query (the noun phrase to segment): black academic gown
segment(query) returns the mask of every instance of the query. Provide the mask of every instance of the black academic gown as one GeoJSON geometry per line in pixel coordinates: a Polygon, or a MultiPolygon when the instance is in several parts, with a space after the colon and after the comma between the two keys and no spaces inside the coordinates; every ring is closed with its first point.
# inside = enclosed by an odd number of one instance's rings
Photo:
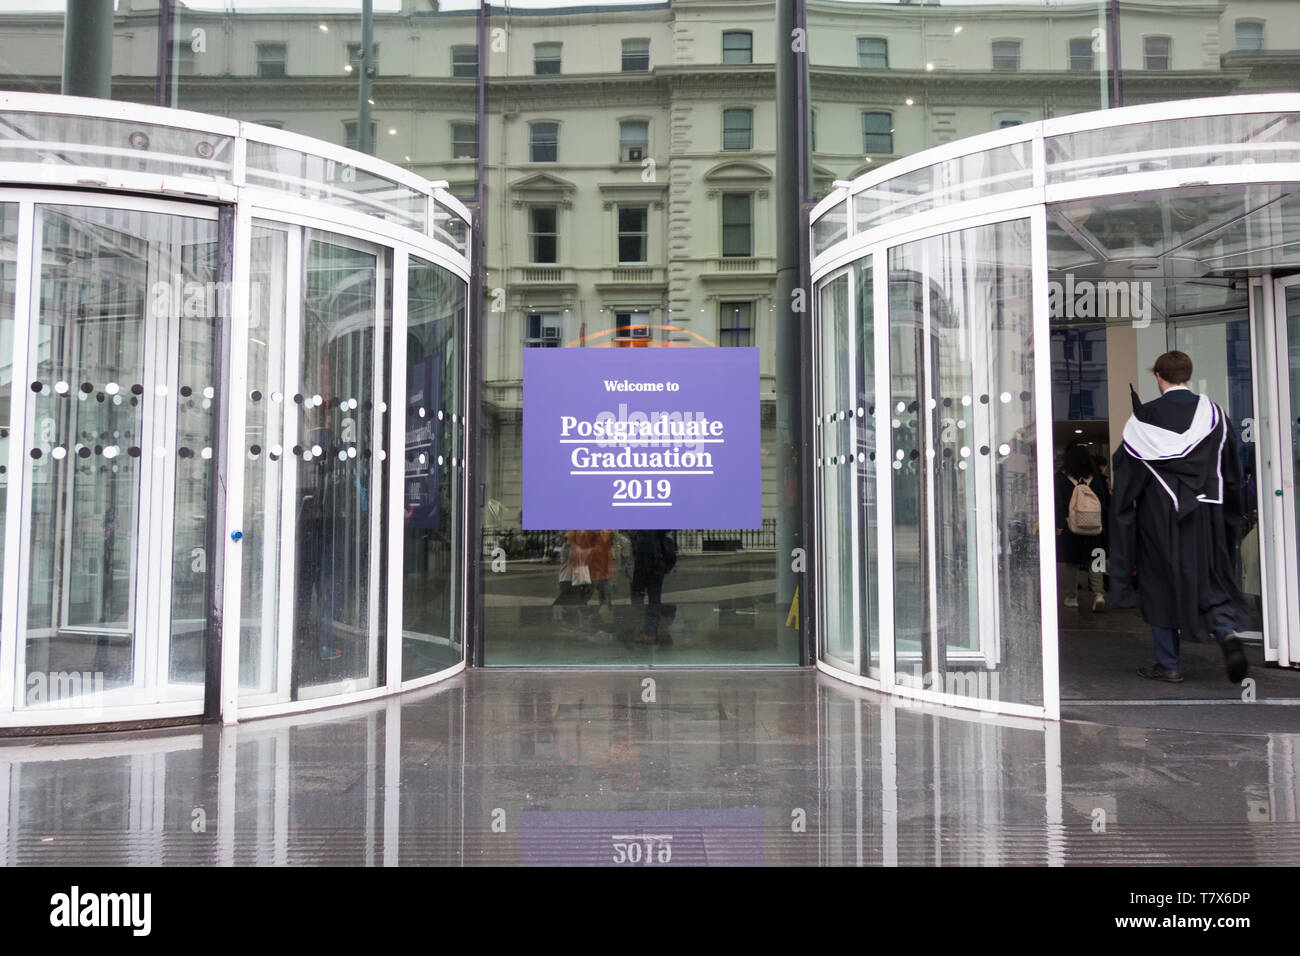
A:
{"type": "MultiPolygon", "coordinates": [[[[1215,424],[1208,434],[1176,457],[1154,458],[1124,442],[1115,454],[1110,535],[1111,606],[1141,607],[1144,619],[1153,626],[1176,628],[1183,640],[1204,641],[1213,639],[1215,630],[1248,628],[1249,615],[1236,578],[1234,556],[1238,548],[1241,520],[1241,474],[1234,433],[1223,411],[1214,405],[1215,424]],[[1137,572],[1135,593],[1133,571],[1137,572]]],[[[1137,420],[1177,434],[1188,434],[1200,397],[1187,389],[1172,389],[1160,398],[1134,409],[1137,420]]]]}

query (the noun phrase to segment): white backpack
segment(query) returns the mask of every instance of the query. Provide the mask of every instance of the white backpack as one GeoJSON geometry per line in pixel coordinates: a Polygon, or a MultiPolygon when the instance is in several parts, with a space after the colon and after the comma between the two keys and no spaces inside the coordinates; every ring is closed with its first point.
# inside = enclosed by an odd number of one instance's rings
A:
{"type": "Polygon", "coordinates": [[[1072,533],[1083,536],[1096,536],[1103,532],[1103,519],[1101,501],[1090,485],[1090,479],[1078,481],[1067,475],[1074,487],[1069,504],[1067,519],[1067,527],[1072,533]]]}

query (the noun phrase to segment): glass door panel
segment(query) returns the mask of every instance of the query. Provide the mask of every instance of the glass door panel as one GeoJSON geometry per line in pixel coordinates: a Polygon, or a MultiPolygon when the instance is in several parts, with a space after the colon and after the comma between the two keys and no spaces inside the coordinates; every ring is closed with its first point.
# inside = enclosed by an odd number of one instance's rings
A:
{"type": "Polygon", "coordinates": [[[857,541],[857,592],[859,596],[858,631],[860,639],[859,673],[879,680],[880,656],[878,606],[878,558],[876,476],[875,376],[874,271],[872,257],[867,257],[854,266],[856,305],[854,320],[855,352],[855,465],[857,504],[855,515],[857,541]]]}
{"type": "Polygon", "coordinates": [[[45,205],[37,207],[39,286],[34,301],[26,422],[27,446],[22,613],[26,623],[16,697],[27,706],[98,702],[97,695],[108,693],[113,704],[153,700],[170,678],[182,683],[167,696],[202,697],[207,518],[206,500],[213,387],[212,334],[218,288],[215,272],[217,233],[215,220],[132,210],[45,205]],[[165,657],[172,664],[161,673],[151,667],[165,657]],[[178,464],[191,458],[194,465],[178,473],[178,464]],[[178,390],[181,365],[187,383],[178,390]]]}
{"type": "Polygon", "coordinates": [[[895,662],[897,683],[958,696],[1036,706],[1044,704],[1044,665],[1040,591],[1037,430],[1034,399],[1035,347],[1028,219],[971,228],[890,249],[890,423],[893,441],[895,662]]]}
{"type": "Polygon", "coordinates": [[[1286,631],[1287,645],[1279,656],[1281,662],[1293,665],[1300,660],[1300,616],[1295,605],[1300,588],[1300,510],[1296,501],[1296,478],[1300,471],[1300,283],[1300,278],[1291,278],[1284,283],[1285,294],[1280,303],[1286,310],[1286,361],[1287,387],[1284,391],[1290,444],[1284,452],[1286,456],[1285,485],[1281,486],[1291,490],[1289,500],[1283,495],[1284,503],[1291,511],[1288,529],[1291,545],[1287,552],[1285,565],[1288,593],[1292,601],[1290,624],[1286,631]]]}
{"type": "Polygon", "coordinates": [[[457,663],[462,655],[458,628],[460,570],[455,531],[461,521],[461,478],[464,463],[457,464],[458,449],[463,448],[462,361],[459,330],[466,305],[464,284],[449,271],[414,257],[408,264],[408,329],[406,337],[406,390],[403,525],[403,624],[402,679],[410,681],[457,663]]]}
{"type": "Polygon", "coordinates": [[[287,469],[293,458],[286,458],[285,406],[294,404],[285,391],[287,309],[296,305],[297,295],[287,288],[298,274],[288,266],[296,260],[300,231],[254,222],[251,231],[251,259],[245,412],[243,549],[241,566],[240,693],[244,702],[254,695],[274,693],[280,675],[277,635],[282,631],[280,587],[282,523],[285,510],[282,500],[287,469]]]}
{"type": "MultiPolygon", "coordinates": [[[[8,472],[11,413],[16,383],[13,351],[14,315],[17,288],[18,234],[18,205],[14,203],[0,204],[0,502],[6,501],[10,476],[8,472]]],[[[0,506],[0,581],[5,571],[4,556],[8,506],[0,506]]],[[[17,396],[22,399],[21,386],[19,382],[17,396]]]]}
{"type": "Polygon", "coordinates": [[[382,558],[383,470],[375,437],[382,435],[376,327],[381,308],[382,265],[376,253],[337,237],[309,233],[304,241],[303,306],[299,330],[298,388],[290,400],[296,407],[296,494],[295,499],[296,531],[293,690],[296,698],[374,687],[380,672],[381,630],[379,575],[382,558]]]}
{"type": "Polygon", "coordinates": [[[853,426],[852,356],[849,275],[845,272],[822,285],[818,334],[820,385],[817,400],[817,432],[820,442],[818,460],[822,567],[820,595],[820,629],[823,654],[834,663],[856,672],[858,668],[854,605],[855,562],[853,496],[855,451],[851,437],[853,426]]]}

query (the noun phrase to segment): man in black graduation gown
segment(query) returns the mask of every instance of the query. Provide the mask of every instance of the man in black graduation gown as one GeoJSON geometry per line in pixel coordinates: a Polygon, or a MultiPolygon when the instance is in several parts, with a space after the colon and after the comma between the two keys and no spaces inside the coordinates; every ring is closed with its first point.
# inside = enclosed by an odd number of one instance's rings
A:
{"type": "Polygon", "coordinates": [[[1134,392],[1134,413],[1125,427],[1123,443],[1114,455],[1110,566],[1112,607],[1141,607],[1144,619],[1152,626],[1156,664],[1139,670],[1141,677],[1181,683],[1179,640],[1218,641],[1223,651],[1229,679],[1237,683],[1246,675],[1247,663],[1237,631],[1247,627],[1250,619],[1235,574],[1232,556],[1239,544],[1241,476],[1234,435],[1224,412],[1206,396],[1193,393],[1187,386],[1193,368],[1190,357],[1175,350],[1160,356],[1153,368],[1162,397],[1142,405],[1134,392]],[[1137,570],[1136,593],[1132,571],[1137,570]]]}

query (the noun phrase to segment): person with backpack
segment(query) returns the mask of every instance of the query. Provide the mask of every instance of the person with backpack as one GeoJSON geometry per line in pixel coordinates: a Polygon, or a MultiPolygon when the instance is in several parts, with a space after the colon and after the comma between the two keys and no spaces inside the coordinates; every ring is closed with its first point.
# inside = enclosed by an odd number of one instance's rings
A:
{"type": "Polygon", "coordinates": [[[1086,444],[1074,442],[1066,450],[1063,465],[1055,476],[1055,500],[1058,572],[1058,584],[1066,608],[1080,607],[1078,592],[1086,588],[1091,597],[1091,611],[1103,614],[1107,608],[1102,571],[1093,569],[1097,562],[1094,552],[1098,549],[1105,553],[1106,516],[1109,508],[1109,491],[1105,480],[1098,470],[1086,444]]]}

